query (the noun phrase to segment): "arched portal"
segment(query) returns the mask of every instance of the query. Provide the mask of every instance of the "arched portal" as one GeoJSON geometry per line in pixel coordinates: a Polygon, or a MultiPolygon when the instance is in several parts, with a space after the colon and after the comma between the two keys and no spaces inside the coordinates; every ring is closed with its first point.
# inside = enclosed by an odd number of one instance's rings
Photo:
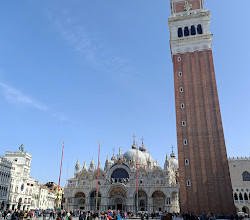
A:
{"type": "Polygon", "coordinates": [[[249,214],[249,208],[245,206],[242,208],[242,212],[249,214]]]}
{"type": "Polygon", "coordinates": [[[115,210],[126,211],[126,190],[119,186],[116,186],[111,189],[109,193],[109,204],[108,208],[111,209],[115,210]]]}
{"type": "Polygon", "coordinates": [[[154,212],[159,211],[164,211],[165,199],[166,196],[165,195],[162,191],[156,191],[152,194],[153,204],[153,210],[154,212]]]}
{"type": "Polygon", "coordinates": [[[100,210],[101,200],[101,194],[102,193],[98,192],[98,198],[96,195],[96,191],[92,191],[92,193],[90,195],[90,210],[100,210]]]}
{"type": "Polygon", "coordinates": [[[81,210],[85,209],[86,198],[84,193],[82,192],[77,192],[74,197],[73,200],[73,205],[74,209],[83,209],[81,210]]]}
{"type": "MultiPolygon", "coordinates": [[[[138,211],[147,211],[147,207],[148,201],[147,194],[144,192],[146,191],[140,190],[138,192],[138,211]]],[[[137,192],[135,195],[135,207],[137,207],[137,192]]]]}

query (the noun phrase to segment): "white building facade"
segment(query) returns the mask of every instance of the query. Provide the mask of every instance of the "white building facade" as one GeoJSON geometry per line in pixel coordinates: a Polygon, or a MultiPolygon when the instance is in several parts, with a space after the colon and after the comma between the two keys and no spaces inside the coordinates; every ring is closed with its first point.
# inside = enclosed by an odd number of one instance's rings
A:
{"type": "Polygon", "coordinates": [[[250,157],[246,158],[229,158],[229,166],[232,184],[234,196],[234,200],[237,212],[244,212],[248,214],[250,214],[249,209],[250,211],[250,157]]]}
{"type": "Polygon", "coordinates": [[[34,188],[36,181],[31,176],[30,178],[31,163],[32,155],[26,152],[24,152],[23,145],[21,145],[19,149],[19,151],[13,152],[6,152],[5,157],[8,160],[12,163],[11,178],[10,194],[9,199],[9,208],[14,210],[15,209],[26,210],[31,208],[31,204],[33,193],[34,188]]]}
{"type": "Polygon", "coordinates": [[[74,177],[69,179],[64,191],[64,195],[65,201],[64,208],[68,210],[76,209],[89,210],[95,210],[97,205],[97,210],[104,211],[109,209],[130,212],[136,212],[138,203],[138,211],[158,212],[160,211],[179,212],[179,185],[176,180],[176,176],[178,168],[178,162],[173,152],[170,158],[166,157],[164,168],[160,167],[157,161],[153,161],[152,157],[146,150],[144,143],[137,151],[137,147],[134,142],[131,149],[122,155],[120,147],[119,154],[115,158],[114,154],[109,162],[108,158],[107,158],[104,169],[100,168],[99,181],[98,196],[96,196],[97,178],[98,171],[94,164],[93,158],[88,169],[85,162],[82,170],[78,160],[75,167],[74,177]],[[137,162],[137,154],[138,156],[138,198],[137,195],[137,170],[136,166],[137,162]]]}
{"type": "Polygon", "coordinates": [[[12,166],[11,162],[10,162],[6,159],[4,157],[0,157],[0,209],[4,209],[8,208],[8,201],[10,189],[11,175],[11,170],[12,166]]]}
{"type": "Polygon", "coordinates": [[[49,190],[45,185],[40,185],[39,197],[38,206],[39,209],[44,209],[42,210],[50,209],[54,209],[55,203],[55,193],[51,192],[50,188],[49,190]]]}

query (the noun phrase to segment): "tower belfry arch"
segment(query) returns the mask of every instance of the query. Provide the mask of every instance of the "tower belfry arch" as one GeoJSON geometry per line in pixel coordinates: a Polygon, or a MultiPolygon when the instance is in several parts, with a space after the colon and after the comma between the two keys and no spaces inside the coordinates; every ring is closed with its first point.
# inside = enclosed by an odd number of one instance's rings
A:
{"type": "Polygon", "coordinates": [[[210,18],[210,11],[204,9],[204,0],[170,0],[171,4],[171,16],[168,21],[170,30],[170,42],[171,52],[174,69],[175,99],[179,168],[181,212],[194,212],[199,215],[204,211],[210,211],[216,214],[228,214],[235,213],[235,209],[233,199],[232,187],[229,170],[223,130],[218,96],[214,68],[212,52],[212,40],[213,36],[210,32],[209,28],[210,18]]]}

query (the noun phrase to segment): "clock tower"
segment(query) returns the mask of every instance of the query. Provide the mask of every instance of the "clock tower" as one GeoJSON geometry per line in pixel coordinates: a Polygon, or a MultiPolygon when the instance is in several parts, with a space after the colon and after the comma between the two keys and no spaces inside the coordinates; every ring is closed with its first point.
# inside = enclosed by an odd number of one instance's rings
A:
{"type": "Polygon", "coordinates": [[[213,36],[210,32],[209,28],[210,18],[210,11],[204,9],[204,0],[170,0],[171,8],[171,16],[169,20],[171,52],[174,70],[175,99],[177,134],[180,186],[180,192],[181,212],[194,212],[201,215],[204,211],[216,214],[228,214],[235,213],[235,209],[225,143],[218,96],[215,75],[212,52],[212,42],[213,36]]]}

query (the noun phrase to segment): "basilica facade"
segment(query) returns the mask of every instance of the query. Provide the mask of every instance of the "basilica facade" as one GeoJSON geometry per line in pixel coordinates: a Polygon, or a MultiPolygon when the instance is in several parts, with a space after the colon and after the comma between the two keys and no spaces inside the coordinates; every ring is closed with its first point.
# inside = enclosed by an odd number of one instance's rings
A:
{"type": "Polygon", "coordinates": [[[65,200],[64,208],[67,210],[79,209],[87,211],[90,210],[96,210],[105,211],[109,209],[125,211],[127,212],[146,211],[150,213],[162,211],[179,212],[179,185],[176,179],[178,168],[178,162],[174,153],[171,154],[170,157],[166,156],[164,167],[160,167],[157,160],[153,160],[152,156],[148,153],[146,148],[143,143],[139,148],[134,142],[131,149],[123,154],[120,147],[118,156],[113,155],[110,161],[107,157],[104,168],[105,169],[99,168],[98,195],[97,197],[96,193],[98,169],[94,164],[93,158],[88,168],[85,161],[82,169],[78,159],[75,168],[74,177],[69,179],[65,188],[64,196],[65,200]],[[138,182],[138,194],[137,191],[137,180],[138,182]],[[137,167],[137,160],[138,162],[138,170],[137,167]]]}

